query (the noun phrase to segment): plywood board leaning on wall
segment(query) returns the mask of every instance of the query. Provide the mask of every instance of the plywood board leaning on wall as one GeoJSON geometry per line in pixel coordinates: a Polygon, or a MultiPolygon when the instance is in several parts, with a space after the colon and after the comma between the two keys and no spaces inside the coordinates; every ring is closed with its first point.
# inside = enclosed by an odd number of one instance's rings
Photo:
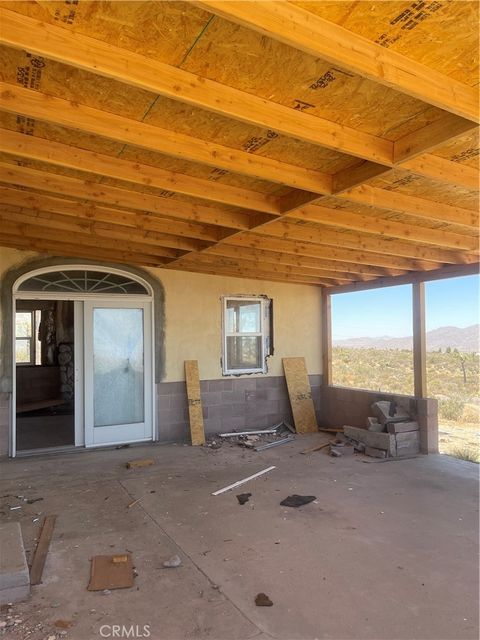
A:
{"type": "Polygon", "coordinates": [[[191,443],[193,446],[198,445],[203,445],[205,441],[204,427],[199,375],[198,361],[194,360],[185,361],[185,373],[187,393],[189,414],[191,438],[191,443]]]}
{"type": "Polygon", "coordinates": [[[294,421],[297,433],[310,433],[319,431],[315,413],[311,390],[304,357],[297,357],[295,358],[283,358],[283,364],[294,421]]]}

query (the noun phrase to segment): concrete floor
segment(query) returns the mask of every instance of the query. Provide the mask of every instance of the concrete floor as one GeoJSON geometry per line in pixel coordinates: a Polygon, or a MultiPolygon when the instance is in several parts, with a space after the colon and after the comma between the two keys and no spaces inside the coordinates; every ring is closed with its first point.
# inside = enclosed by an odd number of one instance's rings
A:
{"type": "Polygon", "coordinates": [[[30,602],[14,605],[12,614],[23,621],[9,627],[11,638],[46,639],[50,636],[86,640],[111,633],[109,625],[138,625],[136,637],[142,637],[143,625],[150,625],[150,637],[156,640],[209,639],[213,640],[282,639],[457,640],[478,637],[478,465],[440,455],[382,463],[360,456],[332,459],[323,451],[299,456],[301,450],[318,442],[323,436],[299,436],[294,443],[259,453],[228,446],[217,450],[170,445],[156,445],[7,461],[3,466],[3,518],[20,520],[27,550],[32,550],[43,514],[57,514],[58,518],[41,585],[33,587],[30,602]],[[138,576],[132,589],[112,591],[110,595],[87,591],[91,556],[131,550],[138,576]],[[210,492],[274,464],[277,469],[237,490],[215,497],[210,492]],[[291,493],[314,494],[318,500],[297,510],[280,506],[279,502],[291,493]],[[125,461],[153,456],[156,465],[138,470],[126,470],[125,461]],[[162,562],[175,553],[183,559],[178,569],[163,569],[162,562]],[[273,607],[255,607],[254,597],[264,591],[273,601],[273,607]],[[240,507],[234,494],[246,491],[253,493],[250,502],[240,507]],[[14,496],[44,499],[30,505],[14,496]],[[10,511],[18,503],[22,509],[10,511]]]}

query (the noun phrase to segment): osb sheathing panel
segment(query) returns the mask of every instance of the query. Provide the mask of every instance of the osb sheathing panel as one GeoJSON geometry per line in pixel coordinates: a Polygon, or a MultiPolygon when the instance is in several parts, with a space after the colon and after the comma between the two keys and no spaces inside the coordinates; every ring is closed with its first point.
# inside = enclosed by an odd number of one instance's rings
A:
{"type": "Polygon", "coordinates": [[[355,33],[393,50],[459,81],[474,86],[478,84],[479,16],[479,3],[475,1],[451,0],[369,1],[294,1],[293,3],[327,20],[334,22],[355,33]]]}
{"type": "Polygon", "coordinates": [[[1,6],[17,12],[115,45],[175,66],[181,64],[191,47],[212,16],[186,2],[162,1],[87,1],[83,0],[66,2],[54,1],[19,2],[2,0],[1,6]]]}
{"type": "Polygon", "coordinates": [[[325,198],[318,202],[318,206],[333,209],[341,210],[346,212],[359,214],[377,219],[390,220],[398,222],[415,227],[422,227],[434,229],[440,229],[454,233],[458,233],[464,235],[475,236],[479,234],[475,229],[433,220],[425,218],[421,218],[401,212],[378,208],[352,202],[338,198],[325,198]]]}
{"type": "Polygon", "coordinates": [[[464,136],[460,137],[448,144],[437,149],[433,153],[434,155],[478,169],[479,165],[480,146],[479,131],[477,130],[464,136]]]}
{"type": "Polygon", "coordinates": [[[474,191],[454,185],[441,182],[412,174],[406,171],[395,170],[390,173],[370,181],[369,185],[389,190],[408,195],[414,196],[441,203],[448,204],[475,211],[478,211],[478,192],[474,191]]]}
{"type": "Polygon", "coordinates": [[[397,138],[441,117],[441,111],[383,86],[338,69],[333,69],[331,64],[261,35],[246,28],[216,18],[209,25],[182,66],[185,70],[262,97],[277,103],[356,128],[364,132],[385,137],[394,130],[397,138]],[[421,116],[423,121],[418,125],[416,118],[421,116]]]}

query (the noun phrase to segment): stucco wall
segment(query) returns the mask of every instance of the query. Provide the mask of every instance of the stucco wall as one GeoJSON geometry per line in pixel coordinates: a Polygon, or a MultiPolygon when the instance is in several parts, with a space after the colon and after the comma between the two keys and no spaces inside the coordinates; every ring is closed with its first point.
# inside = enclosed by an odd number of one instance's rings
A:
{"type": "Polygon", "coordinates": [[[309,374],[321,374],[321,324],[320,320],[321,304],[320,288],[310,286],[296,285],[196,274],[170,270],[152,269],[151,273],[161,280],[165,290],[165,318],[166,376],[164,382],[184,380],[184,360],[198,359],[201,379],[210,380],[221,378],[222,374],[220,361],[222,344],[221,313],[221,296],[239,294],[266,295],[274,300],[274,335],[275,355],[268,359],[268,376],[283,376],[282,357],[305,356],[309,374]]]}

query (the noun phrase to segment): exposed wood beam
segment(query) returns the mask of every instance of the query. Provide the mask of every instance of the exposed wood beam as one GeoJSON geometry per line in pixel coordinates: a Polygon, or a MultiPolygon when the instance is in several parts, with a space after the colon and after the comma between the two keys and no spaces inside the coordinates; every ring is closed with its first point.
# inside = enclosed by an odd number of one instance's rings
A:
{"type": "Polygon", "coordinates": [[[480,271],[480,265],[478,261],[467,264],[446,265],[434,270],[413,272],[405,275],[378,279],[370,282],[358,282],[351,285],[341,285],[330,290],[331,294],[342,293],[346,293],[384,287],[408,284],[412,284],[416,282],[425,282],[434,281],[442,279],[460,277],[470,275],[479,275],[480,271]]]}
{"type": "Polygon", "coordinates": [[[478,238],[436,229],[433,229],[376,217],[354,213],[341,209],[333,209],[316,205],[308,205],[291,213],[288,217],[349,230],[381,235],[383,237],[395,238],[456,250],[474,250],[478,245],[478,238]]]}
{"type": "Polygon", "coordinates": [[[90,200],[129,209],[157,213],[163,216],[187,221],[198,222],[230,228],[245,230],[250,228],[251,220],[248,214],[224,211],[204,206],[179,201],[116,187],[100,184],[87,180],[82,180],[7,163],[0,163],[0,181],[29,188],[54,193],[57,197],[76,198],[84,200],[90,200]]]}
{"type": "Polygon", "coordinates": [[[118,248],[113,250],[103,249],[99,247],[91,247],[77,243],[68,243],[61,241],[57,241],[28,238],[21,236],[5,234],[0,229],[0,246],[55,255],[103,260],[113,262],[159,267],[163,267],[169,259],[163,257],[123,251],[118,248]]]}
{"type": "Polygon", "coordinates": [[[276,198],[258,192],[197,178],[148,165],[121,159],[72,146],[0,128],[0,151],[21,157],[49,163],[53,165],[83,171],[100,176],[133,183],[221,203],[268,213],[280,213],[276,198]]]}
{"type": "Polygon", "coordinates": [[[342,191],[350,189],[358,185],[385,174],[389,173],[392,170],[388,167],[370,162],[363,162],[363,163],[355,167],[344,169],[336,173],[333,178],[332,190],[334,194],[341,193],[342,191]]]}
{"type": "Polygon", "coordinates": [[[354,263],[338,262],[331,260],[271,251],[262,249],[252,249],[245,247],[235,246],[224,243],[220,243],[206,250],[205,254],[209,254],[219,255],[227,257],[238,258],[248,257],[252,259],[261,260],[265,264],[282,264],[308,268],[313,272],[329,274],[338,273],[338,277],[344,277],[354,279],[368,279],[373,277],[393,275],[400,275],[406,272],[402,270],[396,270],[370,266],[361,265],[354,263]]]}
{"type": "Polygon", "coordinates": [[[188,222],[182,222],[161,217],[157,215],[100,206],[93,203],[87,203],[48,196],[39,193],[23,190],[0,187],[0,205],[16,206],[43,213],[54,213],[72,217],[76,220],[83,220],[84,224],[97,222],[130,228],[139,231],[151,231],[165,233],[214,242],[223,237],[218,227],[188,222]]]}
{"type": "Polygon", "coordinates": [[[383,253],[366,252],[358,248],[352,249],[341,247],[325,246],[285,239],[272,238],[252,233],[237,235],[224,242],[227,246],[231,245],[256,249],[262,249],[298,255],[344,262],[352,262],[360,265],[399,269],[409,271],[436,269],[441,266],[441,262],[434,263],[418,259],[404,258],[383,253]]]}
{"type": "Polygon", "coordinates": [[[181,159],[205,164],[209,166],[277,183],[286,184],[296,188],[310,190],[320,193],[331,193],[332,176],[318,171],[307,169],[243,151],[237,150],[180,133],[151,125],[118,115],[7,83],[0,82],[0,108],[5,111],[75,129],[84,132],[105,137],[115,141],[164,154],[181,159]]]}
{"type": "Polygon", "coordinates": [[[425,283],[423,282],[415,282],[412,284],[413,340],[414,390],[415,397],[423,398],[427,398],[427,382],[426,359],[426,335],[425,312],[425,283]]]}
{"type": "Polygon", "coordinates": [[[393,150],[391,142],[346,126],[304,113],[160,62],[87,36],[49,24],[0,8],[0,20],[2,24],[0,42],[8,46],[28,51],[145,90],[251,124],[273,130],[279,133],[351,155],[376,162],[391,162],[393,150]]]}
{"type": "Polygon", "coordinates": [[[251,258],[247,256],[231,258],[209,253],[200,253],[195,255],[189,254],[175,262],[177,267],[183,264],[209,264],[218,268],[247,269],[266,272],[280,275],[305,276],[313,278],[320,278],[326,281],[332,280],[339,284],[351,282],[355,279],[336,272],[315,272],[307,268],[293,266],[276,263],[265,263],[257,258],[251,258]]]}
{"type": "MultiPolygon", "coordinates": [[[[160,257],[166,257],[167,248],[151,245],[147,245],[129,240],[106,237],[102,237],[82,232],[76,232],[73,237],[75,241],[74,243],[69,243],[65,236],[65,232],[32,224],[27,226],[23,223],[10,221],[4,217],[3,213],[0,213],[0,217],[1,225],[0,232],[5,235],[18,236],[33,240],[43,240],[68,244],[78,244],[80,246],[87,246],[93,250],[97,250],[110,249],[114,251],[135,253],[157,255],[157,250],[160,257]]],[[[171,249],[170,259],[174,259],[181,256],[184,252],[177,250],[171,249]]]]}
{"type": "Polygon", "coordinates": [[[468,120],[461,119],[451,114],[447,114],[442,118],[430,124],[401,138],[394,143],[394,163],[396,165],[432,150],[465,134],[478,128],[475,124],[468,120]]]}
{"type": "Polygon", "coordinates": [[[230,21],[246,26],[292,47],[328,61],[335,65],[444,110],[476,122],[479,120],[477,89],[461,83],[418,62],[380,45],[288,2],[252,1],[245,2],[213,0],[202,0],[194,4],[230,21]]]}
{"type": "Polygon", "coordinates": [[[263,280],[288,283],[304,284],[322,286],[332,286],[331,281],[321,279],[321,278],[302,276],[284,275],[253,269],[218,268],[211,265],[193,263],[190,265],[187,263],[175,263],[167,265],[166,269],[186,271],[197,273],[204,273],[219,276],[226,276],[246,279],[263,280]]]}
{"type": "Polygon", "coordinates": [[[255,228],[255,234],[332,246],[336,248],[347,248],[370,252],[380,252],[389,255],[436,262],[443,263],[453,263],[466,262],[468,258],[466,254],[454,251],[439,249],[402,241],[380,237],[370,234],[334,231],[312,224],[306,225],[279,220],[269,225],[255,228]]]}
{"type": "MultiPolygon", "coordinates": [[[[277,183],[281,183],[312,193],[312,201],[316,194],[328,194],[341,191],[390,171],[386,166],[365,162],[361,165],[338,173],[334,176],[215,144],[89,107],[6,83],[0,83],[0,107],[6,111],[54,123],[165,154],[277,183]]],[[[107,175],[140,184],[150,184],[157,187],[232,205],[275,214],[295,204],[295,197],[301,203],[304,191],[292,192],[291,202],[276,202],[273,197],[207,180],[200,179],[87,151],[50,141],[46,141],[14,132],[2,131],[1,141],[4,151],[80,170],[87,170],[98,175],[107,175]]],[[[407,161],[401,168],[412,169],[418,174],[463,186],[467,175],[471,189],[478,187],[478,172],[469,167],[460,170],[461,165],[425,153],[423,162],[407,161]]]]}
{"type": "Polygon", "coordinates": [[[467,189],[478,190],[480,183],[480,174],[477,168],[466,165],[459,162],[455,162],[430,154],[416,156],[416,157],[402,163],[400,168],[421,176],[446,183],[454,184],[467,189]]]}
{"type": "Polygon", "coordinates": [[[478,229],[479,221],[478,212],[419,197],[408,195],[397,191],[362,185],[337,195],[339,199],[380,208],[386,210],[409,214],[418,217],[478,229]]]}
{"type": "Polygon", "coordinates": [[[115,239],[135,242],[141,244],[177,249],[183,251],[199,251],[209,245],[204,242],[170,234],[138,229],[133,230],[119,225],[103,223],[45,212],[23,210],[20,212],[11,210],[5,207],[1,207],[0,216],[1,223],[16,222],[26,225],[27,231],[30,224],[50,230],[74,233],[80,232],[101,238],[115,239]]]}

